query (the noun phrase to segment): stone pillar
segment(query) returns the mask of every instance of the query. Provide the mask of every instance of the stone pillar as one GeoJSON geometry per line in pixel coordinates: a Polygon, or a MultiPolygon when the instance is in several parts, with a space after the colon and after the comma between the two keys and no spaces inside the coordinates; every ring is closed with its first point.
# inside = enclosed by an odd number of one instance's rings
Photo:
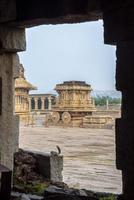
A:
{"type": "Polygon", "coordinates": [[[48,110],[51,110],[52,105],[51,98],[52,97],[48,97],[48,110]]]}
{"type": "Polygon", "coordinates": [[[107,98],[106,103],[106,109],[109,110],[109,100],[107,98]]]}
{"type": "Polygon", "coordinates": [[[41,98],[42,103],[42,107],[41,110],[45,110],[44,106],[45,106],[44,102],[44,98],[41,98]]]}
{"type": "Polygon", "coordinates": [[[18,146],[19,123],[18,118],[14,114],[14,79],[18,76],[18,72],[19,60],[17,55],[16,52],[20,51],[25,50],[25,36],[24,29],[11,28],[11,27],[4,26],[0,26],[0,58],[0,80],[1,78],[0,86],[0,111],[1,109],[0,116],[0,163],[3,164],[11,169],[13,168],[13,155],[16,150],[17,150],[18,146]]]}
{"type": "Polygon", "coordinates": [[[35,102],[35,109],[37,112],[38,108],[38,99],[36,98],[34,98],[35,102]]]}
{"type": "Polygon", "coordinates": [[[32,109],[31,106],[31,98],[27,99],[29,100],[29,111],[30,113],[32,109]]]}
{"type": "Polygon", "coordinates": [[[13,165],[13,154],[16,149],[17,149],[18,143],[18,130],[19,132],[18,125],[18,119],[17,117],[13,115],[14,107],[14,97],[13,99],[14,91],[14,79],[16,75],[15,76],[14,71],[17,66],[16,64],[18,60],[18,57],[15,55],[17,54],[2,54],[4,55],[0,55],[0,77],[2,77],[2,102],[0,106],[2,111],[0,117],[0,163],[1,163],[12,169],[13,165]]]}
{"type": "Polygon", "coordinates": [[[122,42],[117,45],[117,66],[116,75],[117,89],[121,91],[122,93],[122,117],[121,119],[117,119],[116,124],[116,134],[117,164],[117,168],[121,170],[122,170],[123,180],[123,200],[127,200],[134,199],[134,92],[133,94],[134,88],[134,41],[129,41],[131,42],[122,42]]]}

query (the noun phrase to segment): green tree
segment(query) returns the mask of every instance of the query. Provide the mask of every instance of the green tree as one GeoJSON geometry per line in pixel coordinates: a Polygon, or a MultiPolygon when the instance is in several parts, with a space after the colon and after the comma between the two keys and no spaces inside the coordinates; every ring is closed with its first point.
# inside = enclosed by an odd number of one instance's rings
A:
{"type": "Polygon", "coordinates": [[[121,98],[114,98],[107,96],[99,96],[98,94],[98,96],[94,98],[96,107],[97,105],[102,106],[106,105],[108,99],[109,104],[116,104],[114,105],[122,103],[121,102],[121,98]]]}

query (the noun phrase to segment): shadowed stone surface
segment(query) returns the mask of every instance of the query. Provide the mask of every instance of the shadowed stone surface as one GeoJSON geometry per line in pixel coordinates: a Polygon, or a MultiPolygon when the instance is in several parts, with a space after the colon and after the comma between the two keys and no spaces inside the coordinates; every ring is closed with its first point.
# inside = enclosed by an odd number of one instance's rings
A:
{"type": "Polygon", "coordinates": [[[4,26],[0,26],[0,52],[14,52],[25,51],[26,49],[25,33],[25,29],[19,28],[8,27],[3,25],[4,26]]]}

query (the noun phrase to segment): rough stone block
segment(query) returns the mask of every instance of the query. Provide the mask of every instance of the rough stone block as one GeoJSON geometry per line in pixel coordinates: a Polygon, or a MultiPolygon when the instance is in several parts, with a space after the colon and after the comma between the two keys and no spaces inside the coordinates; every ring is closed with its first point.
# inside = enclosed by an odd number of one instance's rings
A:
{"type": "Polygon", "coordinates": [[[62,176],[63,164],[63,156],[58,155],[57,153],[53,154],[54,153],[50,154],[35,153],[33,154],[35,157],[37,162],[38,170],[43,176],[49,180],[56,182],[62,182],[63,178],[62,176]]]}
{"type": "MultiPolygon", "coordinates": [[[[47,154],[44,154],[40,152],[33,152],[29,151],[19,150],[15,155],[15,172],[18,164],[18,162],[20,166],[19,167],[20,174],[22,174],[23,172],[21,173],[21,168],[24,168],[21,166],[27,166],[27,170],[31,170],[30,172],[32,173],[33,166],[35,165],[34,170],[34,172],[36,172],[38,178],[38,175],[40,175],[46,180],[47,180],[55,182],[62,182],[62,178],[63,162],[63,157],[62,155],[58,155],[56,152],[51,154],[45,153],[47,154]]],[[[34,176],[32,180],[34,181],[34,176]]],[[[24,179],[24,174],[23,177],[24,179]]],[[[28,176],[27,179],[28,181],[28,176]]]]}
{"type": "Polygon", "coordinates": [[[4,26],[1,25],[0,28],[0,52],[16,52],[25,51],[26,49],[25,31],[25,29],[17,28],[16,28],[4,26]]]}
{"type": "Polygon", "coordinates": [[[83,190],[71,189],[65,189],[59,188],[55,186],[50,186],[45,190],[44,195],[45,200],[64,200],[62,199],[67,200],[98,200],[99,198],[91,196],[90,198],[87,193],[83,190]]]}
{"type": "Polygon", "coordinates": [[[62,173],[61,173],[63,170],[63,156],[57,154],[57,153],[55,154],[50,154],[50,165],[51,169],[50,167],[51,173],[51,180],[55,182],[59,181],[60,182],[64,181],[63,180],[62,173]]]}

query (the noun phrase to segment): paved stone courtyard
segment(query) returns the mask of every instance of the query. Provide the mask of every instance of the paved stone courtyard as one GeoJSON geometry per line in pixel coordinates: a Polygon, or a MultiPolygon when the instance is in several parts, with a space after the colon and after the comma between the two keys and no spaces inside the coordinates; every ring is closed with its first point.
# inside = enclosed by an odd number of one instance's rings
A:
{"type": "Polygon", "coordinates": [[[117,171],[115,165],[115,151],[114,130],[98,129],[71,128],[49,127],[20,127],[20,148],[31,150],[44,152],[57,151],[56,146],[57,144],[61,149],[64,156],[64,169],[63,174],[64,178],[64,182],[76,188],[83,188],[96,191],[106,192],[121,193],[121,175],[120,171],[117,171]]]}

